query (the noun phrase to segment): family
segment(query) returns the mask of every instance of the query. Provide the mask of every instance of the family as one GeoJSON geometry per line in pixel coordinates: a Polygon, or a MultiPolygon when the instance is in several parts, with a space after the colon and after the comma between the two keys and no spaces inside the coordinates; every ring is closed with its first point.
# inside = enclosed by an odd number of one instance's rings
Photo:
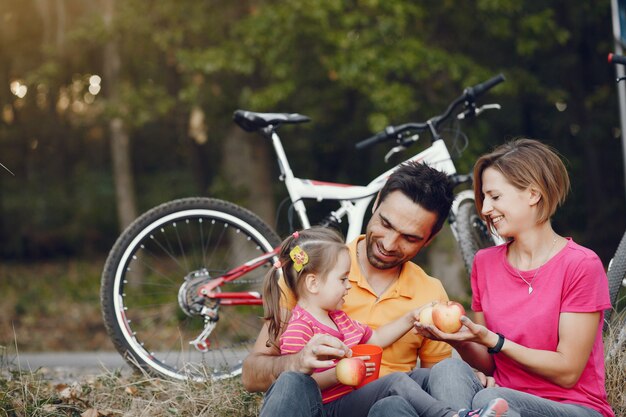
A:
{"type": "Polygon", "coordinates": [[[463,417],[467,416],[516,417],[615,417],[606,397],[602,332],[603,311],[610,307],[607,279],[601,261],[594,252],[555,232],[549,220],[564,201],[570,186],[567,170],[556,151],[535,139],[515,139],[480,157],[474,167],[474,190],[477,208],[490,229],[507,239],[507,243],[478,251],[471,272],[471,317],[462,316],[462,328],[451,335],[419,320],[419,310],[437,300],[449,300],[441,283],[410,260],[439,233],[453,203],[452,185],[445,174],[420,163],[406,163],[391,175],[377,197],[365,235],[348,244],[332,229],[316,227],[295,233],[284,240],[278,260],[264,281],[265,324],[243,366],[242,382],[249,391],[266,391],[261,416],[343,417],[364,416],[463,417]],[[384,347],[378,379],[358,389],[339,383],[335,370],[336,360],[351,356],[351,347],[365,343],[384,347]],[[451,357],[453,348],[461,359],[451,357]]]}

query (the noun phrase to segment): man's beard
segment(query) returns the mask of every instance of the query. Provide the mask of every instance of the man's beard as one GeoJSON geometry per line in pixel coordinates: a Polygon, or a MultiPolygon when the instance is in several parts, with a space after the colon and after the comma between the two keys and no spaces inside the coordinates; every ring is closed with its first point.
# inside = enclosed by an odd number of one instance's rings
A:
{"type": "Polygon", "coordinates": [[[385,262],[377,258],[374,253],[373,246],[377,243],[373,242],[366,245],[366,253],[368,261],[371,265],[378,269],[384,270],[396,268],[404,263],[404,259],[398,259],[394,261],[389,262],[385,262]]]}

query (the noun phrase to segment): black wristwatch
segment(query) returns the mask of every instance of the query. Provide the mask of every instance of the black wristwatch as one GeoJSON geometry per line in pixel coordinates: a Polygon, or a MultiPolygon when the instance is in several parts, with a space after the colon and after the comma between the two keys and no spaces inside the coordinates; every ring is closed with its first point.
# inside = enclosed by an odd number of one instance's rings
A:
{"type": "Polygon", "coordinates": [[[504,343],[505,339],[503,335],[499,333],[495,333],[498,335],[498,340],[495,346],[491,348],[488,348],[487,350],[489,354],[494,354],[499,353],[504,343]]]}

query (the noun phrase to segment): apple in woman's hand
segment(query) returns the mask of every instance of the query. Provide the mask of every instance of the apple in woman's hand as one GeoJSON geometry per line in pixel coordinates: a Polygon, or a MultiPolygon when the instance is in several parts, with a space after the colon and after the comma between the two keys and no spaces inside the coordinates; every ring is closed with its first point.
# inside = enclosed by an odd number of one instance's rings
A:
{"type": "Polygon", "coordinates": [[[451,301],[442,302],[435,305],[432,310],[432,320],[435,326],[440,330],[446,333],[456,333],[462,326],[460,319],[465,313],[463,306],[457,302],[451,301]]]}
{"type": "Polygon", "coordinates": [[[344,385],[355,386],[360,385],[366,377],[366,367],[364,361],[359,358],[343,358],[336,364],[336,373],[338,381],[344,385]]]}

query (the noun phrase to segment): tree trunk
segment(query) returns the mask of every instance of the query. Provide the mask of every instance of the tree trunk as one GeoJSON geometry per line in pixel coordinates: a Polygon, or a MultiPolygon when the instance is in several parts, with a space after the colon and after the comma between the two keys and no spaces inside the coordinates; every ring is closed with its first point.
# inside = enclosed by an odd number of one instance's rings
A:
{"type": "MultiPolygon", "coordinates": [[[[130,140],[127,128],[121,117],[114,117],[109,122],[111,148],[117,209],[120,229],[124,230],[137,216],[137,212],[133,178],[131,164],[131,151],[130,140]]],[[[109,105],[115,108],[119,106],[119,101],[117,88],[121,64],[117,43],[114,36],[110,36],[104,50],[103,82],[109,105]]],[[[104,22],[111,35],[114,18],[115,0],[104,0],[104,22]]]]}
{"type": "Polygon", "coordinates": [[[222,171],[227,182],[237,197],[238,202],[258,215],[270,226],[274,228],[275,216],[275,205],[272,191],[271,166],[270,154],[268,146],[260,136],[249,134],[237,127],[232,127],[222,148],[223,159],[222,171]]]}

